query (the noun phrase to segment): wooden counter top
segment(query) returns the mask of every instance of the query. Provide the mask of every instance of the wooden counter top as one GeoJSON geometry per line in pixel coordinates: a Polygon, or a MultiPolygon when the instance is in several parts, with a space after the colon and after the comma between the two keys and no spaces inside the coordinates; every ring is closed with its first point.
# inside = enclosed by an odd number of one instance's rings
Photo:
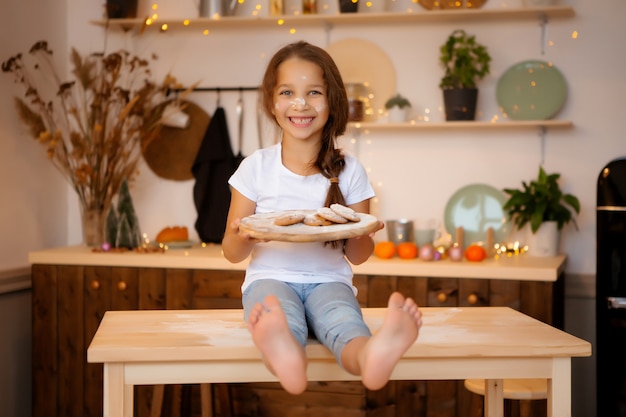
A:
{"type": "MultiPolygon", "coordinates": [[[[364,275],[441,277],[538,281],[554,282],[565,269],[566,255],[554,257],[534,257],[524,254],[518,256],[490,259],[478,263],[468,261],[454,262],[447,260],[429,262],[418,260],[404,260],[397,258],[386,260],[373,257],[363,264],[353,267],[354,273],[364,275]]],[[[29,263],[34,264],[61,265],[79,265],[125,267],[176,268],[188,269],[245,270],[248,261],[232,264],[223,257],[220,245],[212,244],[205,247],[196,245],[188,249],[171,249],[163,253],[138,253],[134,252],[114,253],[93,252],[91,248],[80,246],[53,248],[29,253],[29,263]]]]}

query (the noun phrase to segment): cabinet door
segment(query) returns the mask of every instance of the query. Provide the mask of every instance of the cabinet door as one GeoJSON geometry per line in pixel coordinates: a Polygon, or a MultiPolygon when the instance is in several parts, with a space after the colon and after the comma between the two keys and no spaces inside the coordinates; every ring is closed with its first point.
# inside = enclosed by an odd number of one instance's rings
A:
{"type": "Polygon", "coordinates": [[[57,331],[57,292],[58,272],[56,267],[45,265],[33,265],[32,270],[32,411],[34,417],[44,417],[57,414],[57,394],[60,389],[57,378],[57,346],[58,342],[57,331]]]}
{"type": "Polygon", "coordinates": [[[216,309],[231,308],[233,309],[242,308],[241,297],[241,288],[244,278],[244,271],[202,270],[194,270],[192,277],[192,308],[207,309],[216,309]]]}
{"type": "MultiPolygon", "coordinates": [[[[111,278],[112,268],[108,267],[103,267],[85,266],[84,271],[84,333],[86,346],[89,346],[106,311],[110,310],[112,295],[113,297],[111,278]]],[[[103,364],[86,363],[85,371],[84,398],[84,410],[85,416],[96,417],[102,415],[103,375],[103,364]]]]}
{"type": "Polygon", "coordinates": [[[463,307],[482,307],[490,305],[490,291],[489,280],[481,279],[458,279],[458,285],[459,289],[458,296],[458,306],[463,307]]]}
{"type": "Polygon", "coordinates": [[[57,290],[58,303],[57,307],[58,357],[58,370],[57,379],[59,386],[57,412],[59,416],[83,416],[83,411],[84,386],[83,377],[87,365],[86,354],[88,345],[85,337],[83,304],[84,294],[84,266],[58,266],[59,284],[57,290]]]}
{"type": "Polygon", "coordinates": [[[427,306],[432,307],[454,307],[458,305],[458,290],[459,288],[458,279],[450,278],[428,278],[428,291],[427,306]]]}

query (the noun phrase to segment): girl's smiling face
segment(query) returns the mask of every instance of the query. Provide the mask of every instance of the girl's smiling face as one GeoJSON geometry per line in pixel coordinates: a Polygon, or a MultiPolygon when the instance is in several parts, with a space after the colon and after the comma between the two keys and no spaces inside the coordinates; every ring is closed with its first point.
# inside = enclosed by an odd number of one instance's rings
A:
{"type": "Polygon", "coordinates": [[[320,140],[322,130],[328,119],[329,115],[326,85],[321,67],[312,62],[297,58],[291,58],[284,61],[278,68],[276,86],[274,92],[274,117],[283,130],[283,138],[288,137],[303,139],[313,138],[320,140]]]}

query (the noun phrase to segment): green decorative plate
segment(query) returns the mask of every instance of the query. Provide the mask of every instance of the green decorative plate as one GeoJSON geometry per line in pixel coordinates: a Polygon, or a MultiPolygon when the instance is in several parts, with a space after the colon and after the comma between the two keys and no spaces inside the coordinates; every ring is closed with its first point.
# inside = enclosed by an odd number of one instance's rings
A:
{"type": "Polygon", "coordinates": [[[528,60],[516,64],[509,68],[499,79],[496,90],[497,101],[503,112],[512,120],[543,120],[552,118],[562,107],[567,95],[567,84],[561,72],[553,64],[539,60],[528,60]]]}
{"type": "Polygon", "coordinates": [[[506,202],[506,194],[491,186],[483,184],[473,184],[464,187],[455,192],[446,204],[444,215],[444,221],[446,229],[454,238],[457,227],[464,227],[464,246],[479,242],[486,242],[487,231],[491,226],[494,231],[495,242],[502,242],[508,234],[510,229],[510,224],[502,207],[506,202]]]}

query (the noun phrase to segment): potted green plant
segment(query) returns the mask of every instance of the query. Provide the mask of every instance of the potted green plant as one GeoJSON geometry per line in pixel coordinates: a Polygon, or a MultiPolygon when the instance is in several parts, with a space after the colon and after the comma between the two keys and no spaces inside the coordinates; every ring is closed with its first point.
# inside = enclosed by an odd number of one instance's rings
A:
{"type": "Polygon", "coordinates": [[[527,238],[530,253],[538,255],[548,256],[555,255],[558,245],[558,234],[565,224],[572,222],[577,227],[574,214],[580,214],[580,203],[577,197],[571,194],[564,194],[558,183],[560,177],[558,173],[548,174],[540,165],[538,177],[528,183],[523,180],[521,189],[505,188],[504,192],[510,196],[502,207],[519,230],[529,225],[531,233],[527,238]]]}
{"type": "Polygon", "coordinates": [[[408,111],[411,107],[411,104],[409,100],[400,94],[399,93],[394,96],[388,99],[385,103],[385,108],[388,112],[389,122],[406,122],[408,115],[408,111]]]}
{"type": "Polygon", "coordinates": [[[443,91],[446,120],[474,120],[478,95],[477,82],[490,73],[491,56],[485,46],[477,42],[474,35],[469,35],[463,30],[454,30],[449,36],[445,43],[440,47],[440,63],[444,68],[444,75],[439,85],[443,91]]]}

